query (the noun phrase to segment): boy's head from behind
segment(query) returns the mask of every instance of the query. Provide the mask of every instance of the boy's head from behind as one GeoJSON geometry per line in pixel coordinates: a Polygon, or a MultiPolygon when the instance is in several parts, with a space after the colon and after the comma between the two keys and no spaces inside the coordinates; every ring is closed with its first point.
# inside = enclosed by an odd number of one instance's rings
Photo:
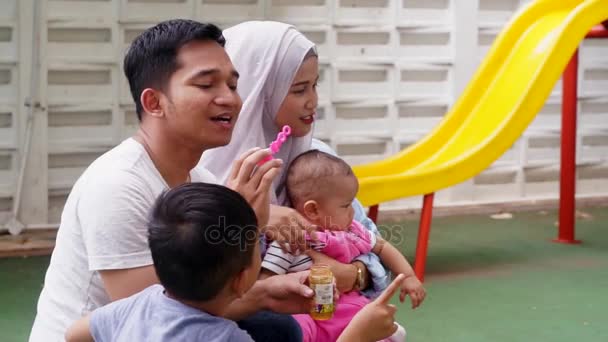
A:
{"type": "Polygon", "coordinates": [[[158,278],[170,295],[185,301],[208,301],[223,293],[238,297],[248,290],[256,280],[260,269],[260,256],[258,242],[257,220],[254,211],[240,194],[223,186],[203,183],[188,183],[167,191],[158,198],[153,209],[148,229],[149,237],[149,245],[158,278]]]}
{"type": "Polygon", "coordinates": [[[346,230],[353,219],[354,213],[351,205],[358,190],[358,182],[349,165],[341,159],[326,153],[316,150],[310,150],[300,155],[290,164],[287,174],[286,185],[290,200],[294,208],[313,223],[325,229],[338,230],[346,230]]]}

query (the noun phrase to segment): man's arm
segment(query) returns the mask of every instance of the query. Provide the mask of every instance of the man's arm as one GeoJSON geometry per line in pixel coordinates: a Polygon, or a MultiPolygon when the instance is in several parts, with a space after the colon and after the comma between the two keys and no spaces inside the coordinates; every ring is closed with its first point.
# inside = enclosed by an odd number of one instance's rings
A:
{"type": "Polygon", "coordinates": [[[90,332],[90,314],[75,322],[67,331],[65,335],[65,340],[68,342],[94,342],[94,338],[90,332]]]}
{"type": "Polygon", "coordinates": [[[151,265],[131,269],[109,270],[99,271],[106,291],[112,302],[132,295],[139,292],[152,285],[159,283],[154,267],[151,265]]]}
{"type": "Polygon", "coordinates": [[[258,280],[254,285],[243,297],[236,300],[229,306],[224,316],[229,319],[237,321],[245,318],[261,310],[268,310],[279,313],[291,314],[304,313],[308,313],[312,304],[313,290],[304,285],[308,277],[309,271],[290,273],[291,274],[273,276],[263,280],[258,280]]]}
{"type": "Polygon", "coordinates": [[[155,199],[143,176],[122,170],[104,179],[95,179],[84,185],[84,194],[79,200],[77,207],[77,213],[82,229],[82,234],[87,254],[88,270],[99,272],[105,289],[112,301],[127,297],[144,289],[149,286],[158,282],[153,266],[151,254],[148,246],[147,231],[148,211],[152,206],[155,199]]]}

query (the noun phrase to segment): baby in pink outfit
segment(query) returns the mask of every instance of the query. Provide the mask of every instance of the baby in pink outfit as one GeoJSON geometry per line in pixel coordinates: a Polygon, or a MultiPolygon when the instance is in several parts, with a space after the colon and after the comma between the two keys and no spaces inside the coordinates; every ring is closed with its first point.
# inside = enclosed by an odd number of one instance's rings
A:
{"type": "MultiPolygon", "coordinates": [[[[321,228],[316,233],[315,238],[307,237],[307,241],[312,248],[325,254],[342,263],[350,263],[360,255],[372,252],[378,255],[384,264],[395,274],[402,274],[406,276],[401,286],[400,299],[403,303],[406,294],[410,295],[413,308],[417,307],[424,299],[426,293],[421,283],[417,278],[408,262],[396,248],[379,236],[374,235],[358,222],[353,220],[354,212],[351,204],[358,190],[358,182],[349,165],[341,159],[317,150],[311,150],[297,157],[289,167],[286,182],[287,190],[293,207],[312,223],[321,228]]],[[[340,294],[333,318],[325,321],[314,320],[307,314],[294,315],[302,329],[304,341],[335,341],[356,313],[370,301],[357,291],[340,294]]],[[[294,254],[283,251],[277,242],[273,242],[269,247],[262,263],[262,276],[307,270],[312,266],[312,260],[307,254],[294,254]]],[[[405,330],[400,326],[398,330],[388,341],[405,341],[405,330]]]]}

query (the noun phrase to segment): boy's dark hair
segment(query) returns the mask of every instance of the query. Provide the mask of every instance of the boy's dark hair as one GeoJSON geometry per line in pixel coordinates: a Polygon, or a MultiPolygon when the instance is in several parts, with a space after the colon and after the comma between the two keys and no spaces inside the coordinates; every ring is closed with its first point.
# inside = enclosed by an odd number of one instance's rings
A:
{"type": "Polygon", "coordinates": [[[131,93],[135,103],[138,118],[141,122],[143,110],[140,98],[142,91],[147,88],[163,89],[171,75],[179,68],[176,58],[178,51],[183,45],[196,40],[208,40],[215,41],[223,47],[225,42],[221,29],[211,23],[202,23],[191,20],[181,19],[175,19],[162,22],[146,30],[137,37],[132,42],[124,59],[123,68],[129,83],[131,93]]]}
{"type": "Polygon", "coordinates": [[[332,177],[336,176],[341,177],[354,177],[354,174],[350,166],[342,159],[327,153],[317,150],[310,150],[301,154],[292,161],[288,168],[286,179],[287,194],[292,205],[297,206],[300,201],[309,199],[312,193],[318,193],[319,190],[331,192],[332,177]]]}
{"type": "Polygon", "coordinates": [[[253,251],[258,240],[257,219],[253,210],[244,198],[236,192],[223,186],[203,183],[188,183],[167,191],[158,198],[152,212],[148,228],[150,248],[157,276],[167,291],[179,299],[195,301],[205,301],[214,298],[225,286],[230,279],[251,264],[253,251]]]}

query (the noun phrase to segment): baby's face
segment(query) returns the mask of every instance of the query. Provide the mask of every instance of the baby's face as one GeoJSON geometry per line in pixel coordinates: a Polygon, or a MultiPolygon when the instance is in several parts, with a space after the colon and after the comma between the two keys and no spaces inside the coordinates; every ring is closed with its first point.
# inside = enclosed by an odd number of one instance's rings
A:
{"type": "Polygon", "coordinates": [[[354,216],[354,211],[352,207],[352,203],[358,190],[358,183],[356,177],[352,176],[348,177],[335,177],[335,181],[332,183],[331,188],[326,191],[332,195],[319,199],[318,203],[321,220],[318,224],[325,229],[334,230],[345,230],[349,228],[354,216]]]}

